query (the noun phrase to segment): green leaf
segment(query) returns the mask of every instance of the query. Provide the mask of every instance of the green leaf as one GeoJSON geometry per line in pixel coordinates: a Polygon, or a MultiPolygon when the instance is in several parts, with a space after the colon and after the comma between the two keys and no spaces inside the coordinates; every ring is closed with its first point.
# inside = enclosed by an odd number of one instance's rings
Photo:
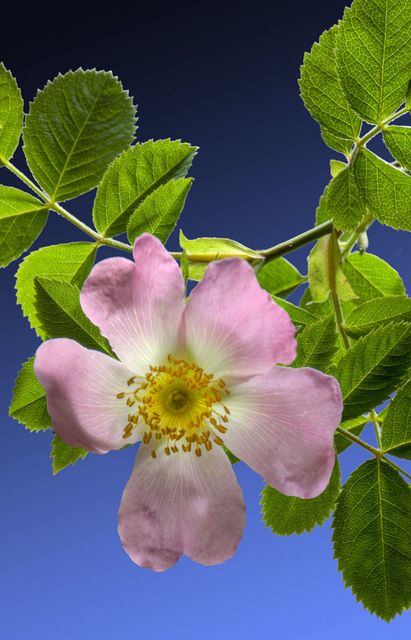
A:
{"type": "Polygon", "coordinates": [[[343,420],[354,418],[379,405],[400,385],[406,376],[411,363],[411,323],[390,323],[360,338],[340,360],[333,374],[340,383],[344,405],[343,420]]]}
{"type": "Polygon", "coordinates": [[[80,305],[80,291],[76,286],[67,282],[42,278],[35,278],[35,304],[36,315],[41,333],[48,339],[65,337],[75,340],[87,348],[103,351],[108,354],[113,355],[107,340],[101,336],[99,329],[85,316],[80,305]]]}
{"type": "Polygon", "coordinates": [[[22,307],[24,315],[28,317],[31,326],[41,338],[45,337],[40,328],[34,304],[35,294],[34,278],[39,277],[68,282],[81,287],[89,273],[94,261],[97,249],[95,244],[87,242],[54,245],[42,248],[32,253],[25,258],[18,269],[16,276],[17,301],[22,307]]]}
{"type": "Polygon", "coordinates": [[[46,430],[51,428],[51,419],[48,413],[45,392],[44,388],[36,378],[33,367],[34,357],[30,357],[23,365],[17,377],[9,410],[9,415],[22,424],[31,431],[39,431],[46,430]]]}
{"type": "Polygon", "coordinates": [[[344,325],[346,331],[350,336],[357,337],[365,334],[383,325],[393,321],[407,321],[411,322],[411,299],[404,296],[391,296],[383,298],[377,298],[365,302],[357,307],[346,317],[344,325]]]}
{"type": "Polygon", "coordinates": [[[142,144],[137,144],[126,151],[112,163],[105,174],[97,192],[93,213],[94,224],[100,233],[105,236],[111,236],[119,234],[125,231],[129,220],[134,211],[138,208],[147,196],[170,180],[185,177],[199,148],[177,141],[166,140],[148,141],[142,144]]]}
{"type": "Polygon", "coordinates": [[[134,243],[135,239],[144,232],[148,232],[156,236],[164,243],[167,241],[176,224],[179,217],[184,207],[187,196],[192,184],[192,178],[187,179],[181,178],[176,180],[172,180],[161,186],[145,198],[145,199],[135,210],[131,217],[127,228],[127,232],[130,243],[134,243]]]}
{"type": "Polygon", "coordinates": [[[97,186],[110,162],[133,141],[136,127],[135,108],[127,92],[123,90],[121,83],[111,72],[78,69],[58,76],[39,92],[31,105],[23,133],[25,153],[30,170],[38,182],[54,201],[73,198],[88,191],[97,186]]]}
{"type": "Polygon", "coordinates": [[[329,187],[329,183],[325,188],[323,193],[320,197],[319,203],[316,212],[316,226],[317,226],[331,219],[331,216],[328,210],[327,199],[329,187]]]}
{"type": "Polygon", "coordinates": [[[357,185],[363,198],[373,215],[382,223],[397,229],[411,231],[411,177],[364,148],[356,157],[353,167],[357,185]]]}
{"type": "Polygon", "coordinates": [[[385,452],[402,458],[411,459],[411,380],[409,380],[397,393],[394,399],[389,405],[384,422],[382,433],[382,447],[385,452]]]}
{"type": "Polygon", "coordinates": [[[357,186],[353,171],[351,166],[347,166],[335,176],[329,185],[327,195],[327,211],[329,216],[339,230],[354,230],[361,222],[366,213],[366,208],[364,202],[357,186]]]}
{"type": "Polygon", "coordinates": [[[313,45],[311,52],[304,55],[304,61],[301,68],[300,89],[305,106],[324,129],[323,134],[326,143],[333,148],[344,153],[348,153],[354,140],[358,137],[361,125],[361,119],[351,109],[344,93],[337,73],[335,41],[339,27],[336,25],[323,33],[318,42],[313,45]]]}
{"type": "Polygon", "coordinates": [[[301,284],[307,279],[299,272],[297,268],[284,258],[279,258],[262,265],[257,274],[257,278],[260,286],[271,294],[280,297],[286,297],[290,294],[301,284]]]}
{"type": "Polygon", "coordinates": [[[333,233],[319,239],[308,257],[308,277],[312,299],[315,302],[324,302],[328,299],[331,289],[335,286],[338,295],[341,300],[346,301],[357,298],[341,268],[341,257],[337,240],[333,233]]]}
{"type": "Polygon", "coordinates": [[[288,301],[283,299],[276,296],[272,296],[272,299],[281,307],[286,311],[295,325],[301,325],[306,326],[311,324],[316,321],[316,317],[308,311],[303,308],[296,306],[288,301]]]}
{"type": "Polygon", "coordinates": [[[17,258],[25,251],[29,248],[42,230],[47,220],[48,211],[42,202],[28,194],[12,187],[0,185],[0,266],[4,267],[17,258]]]}
{"type": "Polygon", "coordinates": [[[351,587],[354,594],[368,610],[387,621],[411,605],[411,548],[409,535],[411,527],[411,495],[409,487],[398,473],[381,460],[374,459],[366,462],[353,473],[343,487],[337,502],[333,522],[333,533],[334,553],[346,586],[351,587]]]}
{"type": "Polygon", "coordinates": [[[346,96],[351,106],[363,120],[373,124],[380,123],[394,112],[405,100],[409,80],[411,76],[411,40],[410,35],[411,13],[411,3],[407,0],[355,0],[350,8],[345,10],[344,17],[340,23],[336,38],[337,63],[338,73],[346,96]]]}
{"type": "Polygon", "coordinates": [[[370,253],[363,253],[355,252],[348,255],[343,265],[343,270],[349,281],[351,286],[355,293],[361,301],[386,296],[392,296],[405,295],[405,288],[402,280],[398,273],[387,263],[380,258],[370,253]]]}
{"type": "Polygon", "coordinates": [[[337,459],[327,488],[318,497],[311,499],[305,499],[285,495],[268,485],[264,487],[261,496],[262,517],[266,526],[271,528],[274,534],[282,535],[300,534],[305,531],[309,532],[317,525],[322,525],[331,514],[333,510],[340,491],[340,473],[337,459]]]}
{"type": "Polygon", "coordinates": [[[347,164],[344,162],[338,160],[332,159],[330,161],[330,172],[332,177],[334,178],[345,169],[347,168],[347,164]]]}
{"type": "Polygon", "coordinates": [[[411,127],[397,126],[391,125],[383,131],[384,142],[392,155],[401,165],[403,167],[409,171],[411,171],[411,127]]]}
{"type": "Polygon", "coordinates": [[[60,471],[69,466],[74,464],[79,460],[85,458],[88,453],[87,449],[79,448],[73,448],[68,445],[56,435],[54,436],[52,443],[52,448],[50,456],[52,460],[53,475],[56,475],[60,471]]]}
{"type": "Polygon", "coordinates": [[[184,281],[185,285],[186,285],[189,278],[189,265],[187,256],[185,251],[183,251],[179,262],[180,266],[180,268],[184,281]]]}
{"type": "Polygon", "coordinates": [[[326,145],[332,149],[338,151],[342,153],[348,157],[351,149],[352,143],[351,141],[334,135],[333,133],[326,129],[326,127],[320,125],[320,130],[321,136],[326,145]]]}
{"type": "Polygon", "coordinates": [[[0,166],[12,157],[18,145],[22,129],[23,115],[23,102],[20,90],[17,85],[16,81],[11,74],[1,62],[0,64],[0,166]]]}
{"type": "MultiPolygon", "coordinates": [[[[340,426],[344,429],[350,431],[355,435],[359,436],[366,424],[370,421],[368,415],[366,416],[360,416],[356,418],[342,422],[340,426]]],[[[346,449],[353,444],[353,442],[337,432],[334,437],[334,443],[338,454],[342,453],[346,449]]]]}
{"type": "Polygon", "coordinates": [[[228,449],[224,446],[223,447],[223,448],[227,456],[231,463],[231,464],[235,464],[241,460],[236,456],[228,449]]]}
{"type": "Polygon", "coordinates": [[[337,336],[335,320],[333,316],[330,316],[312,323],[297,335],[297,357],[292,364],[293,367],[311,367],[325,372],[329,366],[337,350],[337,336]]]}
{"type": "Polygon", "coordinates": [[[250,261],[257,260],[261,260],[261,256],[256,252],[233,240],[225,238],[207,237],[192,239],[186,238],[180,229],[180,246],[186,253],[189,263],[189,278],[195,280],[201,280],[210,261],[235,257],[239,257],[250,261]]]}
{"type": "MultiPolygon", "coordinates": [[[[335,317],[333,306],[331,299],[329,298],[324,302],[319,303],[312,301],[310,288],[307,288],[300,300],[300,307],[307,311],[317,319],[323,318],[329,316],[335,317]]],[[[341,306],[344,317],[350,313],[357,305],[356,300],[349,300],[347,301],[341,301],[341,306]]]]}

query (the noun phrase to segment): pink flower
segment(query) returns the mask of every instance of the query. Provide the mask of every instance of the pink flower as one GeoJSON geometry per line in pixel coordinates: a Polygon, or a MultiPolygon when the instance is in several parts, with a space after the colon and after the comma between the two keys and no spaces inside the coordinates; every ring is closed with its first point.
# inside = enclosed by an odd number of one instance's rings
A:
{"type": "Polygon", "coordinates": [[[260,288],[252,268],[240,258],[211,263],[202,282],[195,287],[186,305],[183,279],[177,264],[156,238],[146,234],[135,241],[134,262],[124,258],[111,258],[96,264],[80,292],[82,308],[109,341],[119,360],[83,347],[69,339],[52,339],[38,347],[34,371],[46,390],[49,411],[56,432],[69,445],[100,453],[122,448],[126,444],[142,441],[133,471],[122,498],[119,514],[119,533],[127,554],[139,565],[161,571],[173,565],[182,554],[206,565],[221,563],[234,553],[244,529],[245,511],[242,493],[223,448],[223,444],[281,492],[305,498],[315,497],[326,488],[334,463],[333,435],[342,414],[340,387],[333,378],[311,368],[291,369],[273,363],[290,364],[296,356],[294,330],[288,315],[260,288]]]}

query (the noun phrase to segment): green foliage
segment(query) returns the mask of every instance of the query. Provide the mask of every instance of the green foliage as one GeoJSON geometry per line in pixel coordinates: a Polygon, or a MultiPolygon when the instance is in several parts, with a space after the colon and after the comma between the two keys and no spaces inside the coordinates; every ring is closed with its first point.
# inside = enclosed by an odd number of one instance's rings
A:
{"type": "Polygon", "coordinates": [[[337,502],[333,522],[333,532],[334,552],[346,586],[351,587],[354,594],[370,611],[387,621],[411,605],[411,548],[409,534],[411,527],[411,498],[409,486],[398,473],[381,460],[375,459],[366,462],[353,473],[343,487],[337,502]]]}
{"type": "Polygon", "coordinates": [[[347,420],[358,416],[382,403],[402,382],[406,376],[411,363],[411,324],[402,322],[388,324],[377,329],[360,338],[340,360],[333,374],[340,383],[344,405],[343,419],[347,420]]]}
{"type": "Polygon", "coordinates": [[[411,40],[409,36],[411,17],[411,3],[407,0],[354,0],[351,8],[346,9],[336,36],[336,52],[338,73],[345,94],[351,106],[361,118],[367,122],[375,124],[380,123],[404,103],[411,72],[411,40]]]}
{"type": "Polygon", "coordinates": [[[111,72],[78,69],[58,76],[39,92],[31,105],[23,133],[24,149],[29,167],[38,182],[53,201],[70,199],[88,191],[97,186],[110,162],[133,141],[135,130],[135,108],[128,93],[124,91],[120,82],[111,72]]]}
{"type": "Polygon", "coordinates": [[[332,177],[335,178],[339,173],[345,169],[346,169],[347,165],[346,163],[339,160],[331,159],[330,162],[330,172],[332,177]]]}
{"type": "Polygon", "coordinates": [[[332,315],[311,324],[298,334],[297,341],[297,357],[291,366],[296,367],[311,367],[326,372],[337,350],[337,336],[335,320],[332,315]]]}
{"type": "Polygon", "coordinates": [[[403,167],[409,171],[411,171],[411,127],[397,126],[391,125],[383,131],[384,142],[392,155],[403,167]]]}
{"type": "Polygon", "coordinates": [[[333,221],[337,229],[342,230],[354,230],[361,222],[366,213],[366,208],[357,186],[353,171],[351,166],[347,166],[335,176],[329,185],[327,195],[327,209],[328,215],[333,221]]]}
{"type": "Polygon", "coordinates": [[[23,365],[16,380],[11,403],[8,414],[31,431],[39,431],[46,430],[51,428],[51,419],[47,410],[47,403],[44,389],[36,377],[33,369],[34,357],[27,360],[23,365]]]}
{"type": "Polygon", "coordinates": [[[337,293],[341,300],[346,301],[354,299],[356,296],[351,287],[349,282],[345,276],[341,267],[341,257],[337,241],[333,233],[319,239],[309,255],[308,262],[308,277],[312,299],[315,302],[324,302],[328,299],[331,289],[335,287],[337,293]]]}
{"type": "Polygon", "coordinates": [[[343,270],[348,279],[353,290],[360,300],[363,301],[384,296],[392,296],[405,295],[405,288],[402,280],[398,273],[387,263],[379,257],[369,253],[362,254],[355,252],[348,255],[343,265],[343,270]]]}
{"type": "Polygon", "coordinates": [[[339,26],[335,25],[329,31],[325,31],[320,38],[319,42],[314,44],[311,52],[305,54],[303,64],[301,68],[300,91],[306,107],[321,126],[325,142],[337,151],[348,153],[354,140],[358,137],[361,125],[361,120],[352,110],[343,91],[340,79],[337,73],[336,60],[336,50],[335,41],[339,26]]]}
{"type": "Polygon", "coordinates": [[[309,532],[317,525],[322,525],[331,514],[333,510],[340,491],[340,473],[337,459],[329,483],[324,492],[315,498],[305,499],[285,495],[268,485],[264,487],[261,496],[262,517],[266,526],[271,528],[274,534],[283,535],[300,534],[305,531],[309,532]]]}
{"type": "Polygon", "coordinates": [[[180,229],[180,246],[186,253],[189,265],[189,278],[197,281],[201,280],[205,272],[210,261],[228,258],[237,257],[245,259],[249,261],[256,260],[261,261],[261,256],[256,252],[233,240],[225,238],[207,237],[192,239],[186,238],[180,229]]]}
{"type": "Polygon", "coordinates": [[[262,265],[257,274],[259,285],[272,295],[279,297],[286,297],[294,291],[301,284],[307,279],[299,272],[297,268],[284,258],[279,258],[262,265]]]}
{"type": "Polygon", "coordinates": [[[126,151],[112,163],[105,174],[97,192],[93,213],[94,223],[99,232],[106,237],[116,235],[125,231],[130,218],[148,196],[161,186],[172,180],[185,177],[189,170],[198,148],[177,140],[167,140],[149,141],[142,144],[137,144],[126,151]]]}
{"type": "Polygon", "coordinates": [[[13,155],[18,145],[22,129],[23,115],[23,102],[20,91],[15,80],[10,72],[5,67],[2,62],[0,65],[0,166],[9,160],[13,155]]]}
{"type": "Polygon", "coordinates": [[[35,296],[34,305],[37,319],[41,333],[49,339],[63,337],[75,340],[87,348],[103,351],[113,356],[108,341],[101,336],[99,329],[89,320],[82,310],[80,304],[80,291],[76,286],[68,282],[43,278],[35,278],[35,296]]]}
{"type": "Polygon", "coordinates": [[[357,185],[364,200],[375,217],[382,223],[397,229],[411,231],[411,178],[402,171],[394,167],[365,148],[357,154],[353,167],[357,185]]]}
{"type": "Polygon", "coordinates": [[[176,180],[172,180],[165,184],[159,187],[149,195],[145,199],[134,211],[127,226],[127,232],[130,243],[134,243],[135,239],[144,232],[148,232],[156,236],[164,243],[167,241],[176,224],[179,217],[184,207],[187,196],[192,184],[192,178],[189,179],[181,178],[176,180]]]}
{"type": "Polygon", "coordinates": [[[50,456],[52,460],[52,464],[53,474],[55,475],[60,471],[69,466],[74,464],[79,460],[85,458],[88,453],[87,449],[79,448],[73,448],[68,445],[56,435],[55,435],[52,442],[52,447],[50,456]]]}
{"type": "Polygon", "coordinates": [[[393,321],[397,322],[401,320],[411,322],[411,299],[404,296],[390,296],[383,298],[376,298],[365,302],[357,307],[346,317],[344,325],[347,333],[351,336],[358,337],[367,333],[383,325],[393,321]]]}
{"type": "Polygon", "coordinates": [[[393,401],[390,404],[385,418],[382,433],[382,448],[388,453],[402,458],[411,459],[411,379],[398,391],[393,401]]]}
{"type": "Polygon", "coordinates": [[[272,296],[273,300],[288,313],[294,325],[299,325],[306,326],[316,321],[316,316],[315,316],[305,309],[297,306],[288,301],[283,299],[276,296],[272,296]]]}
{"type": "Polygon", "coordinates": [[[44,247],[28,255],[21,264],[16,275],[17,302],[22,306],[24,315],[28,317],[31,327],[35,329],[39,337],[46,338],[41,329],[34,304],[35,292],[34,278],[40,277],[68,282],[81,288],[94,262],[97,248],[92,242],[80,242],[44,247]]]}
{"type": "Polygon", "coordinates": [[[28,194],[12,187],[0,185],[0,267],[4,267],[17,258],[30,247],[44,227],[46,223],[48,213],[47,209],[42,202],[28,194]]]}

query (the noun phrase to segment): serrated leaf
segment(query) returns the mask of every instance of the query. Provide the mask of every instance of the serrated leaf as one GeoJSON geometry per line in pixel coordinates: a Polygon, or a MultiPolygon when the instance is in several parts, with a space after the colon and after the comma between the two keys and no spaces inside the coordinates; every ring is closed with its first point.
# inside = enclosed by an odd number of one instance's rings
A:
{"type": "Polygon", "coordinates": [[[383,136],[385,144],[392,155],[400,164],[403,167],[409,171],[411,171],[411,127],[408,127],[391,125],[383,131],[383,136]]]}
{"type": "Polygon", "coordinates": [[[331,216],[328,210],[327,201],[328,192],[329,188],[329,183],[325,188],[323,193],[320,197],[319,203],[316,210],[316,226],[317,226],[331,219],[331,216]]]}
{"type": "MultiPolygon", "coordinates": [[[[307,288],[300,300],[300,307],[307,311],[317,319],[323,318],[329,316],[335,317],[333,306],[331,299],[329,297],[325,302],[317,303],[312,300],[310,289],[307,288]]],[[[357,300],[340,301],[344,318],[357,306],[357,300]]]]}
{"type": "Polygon", "coordinates": [[[411,528],[411,495],[409,487],[398,473],[381,460],[374,459],[366,462],[353,473],[343,487],[337,502],[333,522],[333,533],[334,553],[346,586],[351,588],[355,596],[370,611],[387,621],[411,605],[411,548],[409,535],[411,528]]]}
{"type": "Polygon", "coordinates": [[[353,172],[352,166],[347,166],[334,177],[328,186],[327,197],[327,211],[329,216],[333,221],[337,229],[345,231],[348,230],[354,230],[361,222],[366,213],[366,207],[358,188],[356,182],[353,172]]]}
{"type": "Polygon", "coordinates": [[[166,139],[157,141],[151,140],[141,144],[137,144],[126,151],[110,165],[98,189],[93,211],[93,218],[95,226],[102,235],[109,236],[117,235],[125,231],[129,220],[134,211],[139,207],[146,197],[162,185],[173,179],[185,177],[197,152],[198,148],[177,140],[166,139]]]}
{"type": "Polygon", "coordinates": [[[56,435],[55,435],[52,442],[52,448],[50,456],[52,460],[53,475],[56,475],[60,471],[69,466],[74,464],[79,460],[85,458],[88,453],[87,449],[79,448],[73,448],[68,445],[56,435]]]}
{"type": "Polygon", "coordinates": [[[346,332],[351,336],[358,337],[367,333],[383,325],[393,321],[407,321],[411,322],[411,299],[404,296],[391,296],[383,298],[377,298],[365,302],[357,307],[346,317],[344,325],[346,332]]]}
{"type": "Polygon", "coordinates": [[[340,360],[333,374],[340,383],[344,403],[343,420],[354,418],[379,405],[400,385],[406,376],[411,364],[411,323],[390,323],[360,338],[340,360]]]}
{"type": "Polygon", "coordinates": [[[30,170],[38,182],[54,201],[73,198],[88,191],[97,186],[110,162],[133,141],[136,127],[135,108],[130,97],[116,77],[110,72],[78,69],[58,76],[39,92],[31,104],[23,133],[25,153],[30,170]]]}
{"type": "Polygon", "coordinates": [[[398,273],[387,263],[379,257],[369,253],[362,254],[357,251],[348,255],[343,265],[343,270],[347,277],[353,290],[361,301],[369,300],[375,298],[385,296],[390,296],[405,295],[405,288],[402,280],[398,273]]]}
{"type": "Polygon", "coordinates": [[[389,406],[386,414],[382,431],[382,447],[384,451],[392,455],[411,460],[411,379],[399,390],[389,406]]]}
{"type": "Polygon", "coordinates": [[[187,179],[181,178],[176,180],[172,180],[158,188],[144,199],[131,216],[127,228],[127,232],[130,243],[134,243],[135,239],[144,232],[148,232],[157,237],[164,243],[167,241],[177,222],[184,207],[187,196],[192,185],[192,178],[187,179]]]}
{"type": "Polygon", "coordinates": [[[1,62],[0,65],[0,166],[9,160],[13,155],[18,145],[22,129],[23,115],[23,102],[20,90],[17,85],[16,81],[11,74],[1,62]]]}
{"type": "Polygon", "coordinates": [[[335,135],[331,132],[325,127],[320,125],[320,130],[321,136],[323,140],[327,146],[336,151],[343,153],[347,157],[348,157],[352,147],[352,143],[350,139],[341,138],[335,135]]]}
{"type": "Polygon", "coordinates": [[[46,223],[48,214],[48,210],[41,201],[26,193],[12,187],[0,185],[0,266],[4,267],[17,258],[25,251],[29,248],[42,230],[46,223]]]}
{"type": "Polygon", "coordinates": [[[276,535],[283,535],[300,534],[305,531],[309,532],[317,525],[322,525],[331,514],[333,510],[340,491],[340,472],[337,459],[327,488],[318,497],[311,499],[305,499],[285,495],[268,485],[264,487],[261,496],[262,515],[264,524],[272,530],[276,535]]]}
{"type": "Polygon", "coordinates": [[[332,177],[334,178],[345,169],[347,168],[347,164],[344,162],[338,160],[332,159],[330,161],[330,172],[332,177]]]}
{"type": "MultiPolygon", "coordinates": [[[[340,427],[348,431],[351,431],[355,435],[359,436],[365,426],[370,420],[368,416],[360,416],[356,418],[342,422],[340,427]]],[[[334,442],[338,455],[344,451],[353,444],[353,442],[339,433],[335,433],[334,438],[334,442]]]]}
{"type": "Polygon", "coordinates": [[[45,392],[44,388],[36,378],[33,367],[34,357],[30,357],[23,365],[17,377],[9,410],[9,415],[18,421],[31,431],[39,431],[46,430],[51,428],[51,419],[48,413],[45,392]]]}
{"type": "Polygon", "coordinates": [[[286,297],[294,291],[301,284],[306,281],[306,277],[301,274],[296,267],[287,260],[283,258],[279,258],[262,265],[257,274],[257,279],[261,287],[269,293],[278,297],[286,297]]]}
{"type": "Polygon", "coordinates": [[[108,354],[113,355],[108,342],[101,334],[99,330],[85,315],[80,305],[80,291],[76,286],[67,282],[42,278],[35,278],[35,296],[34,305],[41,332],[47,339],[56,338],[69,338],[75,340],[87,348],[103,351],[108,354]]]}
{"type": "Polygon", "coordinates": [[[396,229],[411,231],[411,177],[375,155],[366,148],[358,153],[353,166],[354,173],[359,190],[369,209],[380,222],[396,229]]]}
{"type": "Polygon", "coordinates": [[[294,325],[298,325],[307,326],[311,324],[317,320],[316,316],[315,316],[308,311],[303,308],[297,306],[288,301],[283,299],[276,296],[272,296],[273,300],[288,313],[294,325]]]}
{"type": "Polygon", "coordinates": [[[310,253],[308,260],[308,279],[313,302],[325,302],[334,286],[340,299],[344,301],[355,299],[356,296],[341,268],[341,257],[337,240],[334,234],[329,234],[320,238],[310,253]]]}
{"type": "Polygon", "coordinates": [[[344,17],[340,23],[336,38],[337,63],[338,73],[346,96],[352,108],[366,121],[373,124],[379,123],[392,114],[405,100],[409,80],[411,76],[411,3],[407,0],[355,0],[350,8],[345,10],[344,17]]]}
{"type": "Polygon", "coordinates": [[[97,249],[95,244],[87,242],[74,243],[55,245],[44,247],[28,255],[21,264],[16,275],[17,302],[22,306],[24,315],[28,317],[31,326],[41,338],[45,337],[40,328],[34,304],[35,293],[34,278],[39,277],[68,282],[80,288],[89,273],[94,261],[97,249]]]}
{"type": "Polygon", "coordinates": [[[325,31],[321,36],[318,43],[314,44],[310,53],[305,54],[303,64],[301,68],[300,89],[305,106],[324,129],[323,136],[327,144],[339,151],[348,152],[354,140],[358,137],[361,125],[361,120],[351,108],[343,91],[339,77],[337,73],[335,41],[339,27],[335,25],[329,31],[325,31]]]}
{"type": "Polygon", "coordinates": [[[311,324],[298,334],[297,339],[297,357],[292,364],[293,367],[311,367],[319,370],[325,372],[330,364],[338,348],[337,343],[338,336],[337,336],[335,320],[332,316],[317,321],[311,324]]]}

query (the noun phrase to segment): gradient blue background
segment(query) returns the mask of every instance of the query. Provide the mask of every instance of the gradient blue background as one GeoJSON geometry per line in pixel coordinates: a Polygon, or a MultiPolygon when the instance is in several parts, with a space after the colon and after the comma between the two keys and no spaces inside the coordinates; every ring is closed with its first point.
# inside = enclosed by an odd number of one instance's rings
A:
{"type": "MultiPolygon", "coordinates": [[[[332,556],[329,524],[309,535],[279,539],[261,524],[258,504],[262,480],[242,464],[236,466],[247,504],[247,528],[235,558],[221,566],[206,569],[184,558],[164,575],[135,567],[122,550],[116,531],[116,515],[121,493],[133,466],[134,450],[92,457],[53,478],[50,471],[48,434],[32,435],[6,416],[15,376],[22,362],[34,352],[38,341],[14,301],[15,262],[1,274],[1,419],[0,640],[102,639],[109,640],[272,638],[310,639],[405,638],[411,631],[410,618],[405,614],[388,626],[366,612],[344,588],[332,556]]],[[[328,162],[331,155],[298,95],[297,78],[304,51],[343,14],[343,0],[315,1],[232,3],[194,2],[190,5],[117,1],[113,3],[55,5],[53,12],[40,2],[36,10],[11,5],[10,27],[2,27],[0,56],[17,77],[27,102],[44,83],[61,71],[80,66],[114,69],[140,105],[139,140],[164,137],[181,138],[202,147],[192,172],[196,180],[180,223],[187,235],[228,235],[256,249],[270,245],[312,226],[315,207],[329,175],[328,162]]],[[[371,248],[398,268],[408,282],[410,274],[408,237],[375,225],[370,234],[371,248]]],[[[53,215],[36,246],[84,238],[66,222],[53,215]]],[[[70,203],[71,210],[85,220],[90,220],[91,195],[70,203]]],[[[343,455],[344,477],[365,457],[353,447],[343,455]]],[[[307,251],[294,253],[293,260],[304,270],[307,251]]],[[[0,173],[1,182],[18,185],[3,169],[0,173]]],[[[23,168],[25,162],[18,153],[16,163],[23,168]]],[[[103,248],[99,258],[112,254],[103,248]]],[[[169,248],[178,246],[174,235],[169,248]]]]}

